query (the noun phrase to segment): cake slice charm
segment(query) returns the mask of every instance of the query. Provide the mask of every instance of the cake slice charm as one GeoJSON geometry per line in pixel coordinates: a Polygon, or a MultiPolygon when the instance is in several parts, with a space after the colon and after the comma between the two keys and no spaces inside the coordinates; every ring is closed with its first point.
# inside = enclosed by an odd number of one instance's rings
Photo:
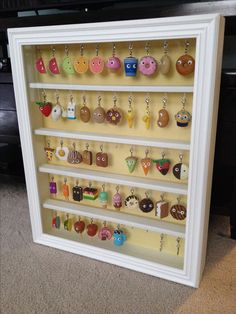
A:
{"type": "Polygon", "coordinates": [[[130,151],[131,155],[126,158],[125,160],[128,167],[129,172],[132,173],[134,170],[136,166],[138,158],[133,156],[133,150],[131,147],[130,151]]]}

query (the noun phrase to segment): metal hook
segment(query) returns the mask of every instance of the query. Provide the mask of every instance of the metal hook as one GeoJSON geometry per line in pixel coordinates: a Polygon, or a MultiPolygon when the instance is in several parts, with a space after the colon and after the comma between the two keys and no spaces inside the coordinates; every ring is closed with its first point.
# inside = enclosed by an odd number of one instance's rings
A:
{"type": "Polygon", "coordinates": [[[96,47],[96,56],[98,56],[99,48],[99,44],[97,44],[96,47]]]}
{"type": "Polygon", "coordinates": [[[116,188],[117,194],[119,191],[119,186],[117,184],[116,188]]]}
{"type": "Polygon", "coordinates": [[[147,148],[145,151],[145,155],[146,159],[149,153],[149,150],[147,148]]]}
{"type": "Polygon", "coordinates": [[[103,144],[101,144],[100,147],[101,152],[103,152],[103,144]]]}
{"type": "Polygon", "coordinates": [[[113,43],[112,53],[113,57],[115,56],[116,52],[116,45],[117,44],[113,43]]]}
{"type": "Polygon", "coordinates": [[[183,154],[181,154],[183,153],[179,154],[179,157],[181,164],[183,159],[183,154]]]}
{"type": "Polygon", "coordinates": [[[189,41],[185,40],[185,53],[186,55],[189,49],[190,44],[189,41]]]}
{"type": "Polygon", "coordinates": [[[168,41],[164,41],[163,46],[165,55],[166,53],[167,55],[168,49],[168,41]]]}
{"type": "Polygon", "coordinates": [[[129,43],[129,49],[130,57],[132,57],[133,44],[131,43],[129,43]]]}
{"type": "Polygon", "coordinates": [[[129,105],[131,105],[132,101],[132,97],[131,94],[128,98],[129,105]]]}
{"type": "Polygon", "coordinates": [[[162,158],[163,160],[165,156],[165,152],[162,152],[162,158]]]}
{"type": "Polygon", "coordinates": [[[150,44],[149,42],[146,42],[145,48],[147,56],[149,56],[150,44]]]}
{"type": "Polygon", "coordinates": [[[84,94],[82,98],[83,100],[83,106],[87,105],[86,104],[86,96],[84,94]]]}
{"type": "Polygon", "coordinates": [[[65,53],[67,57],[69,53],[69,49],[67,45],[65,47],[65,53]]]}
{"type": "Polygon", "coordinates": [[[102,99],[100,95],[98,97],[98,106],[100,106],[101,100],[102,99]]]}
{"type": "Polygon", "coordinates": [[[80,46],[80,55],[83,56],[84,49],[84,45],[82,43],[80,46]]]}

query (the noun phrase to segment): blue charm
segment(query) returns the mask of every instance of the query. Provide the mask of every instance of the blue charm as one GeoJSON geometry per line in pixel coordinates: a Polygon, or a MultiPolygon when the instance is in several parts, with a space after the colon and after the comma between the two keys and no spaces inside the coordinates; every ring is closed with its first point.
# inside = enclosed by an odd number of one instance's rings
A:
{"type": "Polygon", "coordinates": [[[113,241],[114,245],[118,246],[122,246],[126,240],[127,238],[123,231],[124,230],[119,229],[115,229],[117,230],[114,230],[113,237],[113,241]]]}
{"type": "Polygon", "coordinates": [[[125,72],[126,76],[132,76],[132,77],[136,76],[138,63],[138,59],[133,57],[128,57],[124,59],[125,72]]]}

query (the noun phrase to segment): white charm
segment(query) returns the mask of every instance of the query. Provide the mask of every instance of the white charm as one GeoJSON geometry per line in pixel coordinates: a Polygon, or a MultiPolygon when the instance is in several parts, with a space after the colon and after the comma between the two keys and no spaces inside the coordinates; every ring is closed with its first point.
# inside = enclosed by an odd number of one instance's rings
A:
{"type": "Polygon", "coordinates": [[[63,161],[67,160],[69,152],[69,151],[68,147],[60,146],[61,147],[57,147],[56,150],[55,154],[56,156],[59,160],[63,160],[63,161]]]}
{"type": "Polygon", "coordinates": [[[51,115],[53,120],[56,121],[60,119],[58,118],[60,118],[62,114],[62,110],[61,105],[57,104],[53,107],[52,112],[52,114],[51,115]]]}
{"type": "Polygon", "coordinates": [[[77,119],[76,118],[76,110],[75,103],[73,101],[69,101],[68,105],[67,106],[67,118],[71,120],[77,119]]]}

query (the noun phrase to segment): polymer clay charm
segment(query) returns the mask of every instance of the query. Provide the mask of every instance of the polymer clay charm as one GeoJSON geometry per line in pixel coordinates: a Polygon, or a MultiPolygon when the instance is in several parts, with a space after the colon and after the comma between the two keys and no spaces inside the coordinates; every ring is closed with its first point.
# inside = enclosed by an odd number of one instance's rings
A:
{"type": "Polygon", "coordinates": [[[171,163],[170,160],[165,158],[165,154],[163,152],[162,155],[162,159],[151,160],[156,164],[157,171],[158,170],[162,175],[166,175],[168,173],[170,166],[171,163]]]}
{"type": "Polygon", "coordinates": [[[175,116],[175,119],[178,127],[187,127],[188,125],[191,121],[192,116],[191,115],[187,110],[185,110],[186,101],[186,97],[185,95],[181,98],[182,108],[180,111],[179,110],[175,116]]]}
{"type": "Polygon", "coordinates": [[[147,149],[145,152],[145,158],[142,158],[141,161],[141,165],[145,175],[146,177],[151,167],[152,162],[151,158],[148,157],[148,155],[149,151],[147,149]]]}
{"type": "Polygon", "coordinates": [[[116,52],[116,46],[114,42],[113,47],[112,57],[109,57],[107,61],[106,66],[109,70],[114,71],[116,71],[120,69],[121,67],[121,62],[119,58],[115,56],[116,52]]]}
{"type": "Polygon", "coordinates": [[[190,44],[188,41],[185,41],[185,54],[179,57],[176,62],[176,69],[178,73],[184,76],[188,75],[194,72],[195,65],[195,61],[193,57],[190,55],[188,53],[189,48],[190,44]]]}
{"type": "Polygon", "coordinates": [[[117,98],[115,95],[113,98],[114,104],[113,108],[109,109],[106,114],[106,120],[111,124],[116,125],[120,123],[122,119],[122,114],[120,109],[116,106],[117,98]]]}
{"type": "Polygon", "coordinates": [[[99,230],[98,236],[100,240],[105,241],[105,240],[109,240],[111,239],[113,234],[111,230],[106,226],[106,222],[104,222],[104,226],[99,230]]]}
{"type": "Polygon", "coordinates": [[[156,201],[156,205],[155,216],[156,216],[161,219],[167,217],[169,213],[169,203],[165,201],[164,202],[164,198],[162,194],[161,196],[161,200],[157,202],[156,201]]]}
{"type": "Polygon", "coordinates": [[[167,101],[167,97],[163,97],[162,102],[163,102],[163,106],[161,110],[159,110],[158,115],[157,125],[162,128],[167,126],[169,122],[169,115],[167,110],[166,109],[167,101]]]}
{"type": "Polygon", "coordinates": [[[134,123],[135,115],[134,110],[131,104],[132,104],[132,96],[129,96],[128,99],[129,105],[126,116],[126,119],[128,123],[129,128],[132,128],[134,123]]]}
{"type": "Polygon", "coordinates": [[[42,101],[38,101],[34,102],[38,105],[39,105],[39,109],[42,114],[46,117],[47,117],[51,114],[52,108],[52,103],[47,101],[47,97],[45,93],[43,93],[43,103],[42,101]]]}
{"type": "Polygon", "coordinates": [[[55,153],[56,157],[60,160],[65,161],[68,159],[69,151],[68,147],[63,146],[63,142],[61,139],[60,144],[60,146],[56,148],[56,152],[55,153]]]}
{"type": "Polygon", "coordinates": [[[70,99],[70,100],[67,105],[67,119],[70,120],[75,120],[76,118],[76,106],[74,100],[73,102],[73,97],[71,94],[70,99]]]}
{"type": "Polygon", "coordinates": [[[74,201],[76,201],[81,202],[79,201],[83,200],[83,189],[82,187],[78,185],[78,181],[77,179],[76,184],[72,189],[72,196],[74,201]]]}
{"type": "Polygon", "coordinates": [[[84,53],[84,47],[82,44],[80,47],[80,58],[79,56],[76,60],[75,58],[74,64],[74,68],[77,73],[82,74],[87,72],[89,65],[88,59],[85,57],[83,51],[84,53]]]}
{"type": "Polygon", "coordinates": [[[69,185],[67,184],[67,180],[65,177],[64,181],[64,185],[63,183],[62,188],[63,194],[66,200],[69,200],[69,185]]]}
{"type": "Polygon", "coordinates": [[[67,159],[68,163],[73,164],[77,164],[81,163],[83,159],[81,154],[75,149],[75,143],[73,143],[73,150],[69,151],[69,153],[67,159]]]}
{"type": "Polygon", "coordinates": [[[55,149],[50,147],[50,142],[48,142],[47,147],[44,147],[45,154],[47,158],[48,161],[52,161],[53,155],[55,151],[55,149]]]}
{"type": "Polygon", "coordinates": [[[68,231],[71,231],[72,229],[72,224],[73,226],[72,220],[73,219],[69,218],[69,214],[66,215],[67,218],[64,222],[64,229],[68,231]]]}
{"type": "Polygon", "coordinates": [[[91,184],[90,182],[89,187],[84,188],[83,193],[83,198],[89,200],[93,200],[97,199],[98,195],[98,190],[97,188],[93,188],[92,189],[91,184]]]}
{"type": "Polygon", "coordinates": [[[130,152],[132,154],[125,159],[129,172],[130,173],[132,173],[134,170],[136,166],[138,159],[137,157],[133,156],[133,150],[131,147],[130,152]]]}
{"type": "Polygon", "coordinates": [[[46,68],[44,64],[43,58],[42,58],[40,49],[38,49],[38,52],[40,56],[39,57],[36,61],[35,64],[36,70],[41,74],[45,74],[46,72],[46,68]]]}
{"type": "Polygon", "coordinates": [[[154,208],[154,204],[152,200],[150,199],[148,194],[147,192],[145,193],[146,197],[142,199],[139,203],[139,206],[140,210],[144,212],[144,213],[148,213],[152,211],[154,208]]]}
{"type": "Polygon", "coordinates": [[[79,216],[79,220],[74,223],[74,229],[77,233],[82,234],[85,229],[85,222],[80,219],[80,218],[79,216]]]}
{"type": "Polygon", "coordinates": [[[94,237],[97,233],[98,229],[98,227],[94,222],[93,224],[93,220],[92,218],[90,224],[87,225],[87,233],[90,237],[94,237]]]}
{"type": "Polygon", "coordinates": [[[146,56],[142,57],[139,61],[138,68],[140,72],[141,73],[146,76],[150,76],[154,74],[157,70],[157,62],[154,57],[149,56],[149,51],[150,47],[149,43],[146,43],[145,48],[146,52],[146,56]]]}
{"type": "Polygon", "coordinates": [[[88,150],[89,146],[90,145],[86,144],[86,150],[84,150],[82,154],[83,162],[88,165],[92,165],[92,152],[88,150]]]}
{"type": "Polygon", "coordinates": [[[168,55],[168,42],[166,41],[165,40],[163,45],[164,51],[164,55],[161,57],[160,62],[160,71],[163,75],[167,75],[169,73],[171,65],[171,60],[169,56],[168,55]]]}
{"type": "Polygon", "coordinates": [[[57,185],[55,181],[54,182],[54,177],[52,177],[50,182],[49,183],[49,189],[51,196],[55,196],[57,193],[57,185]]]}
{"type": "Polygon", "coordinates": [[[107,167],[108,165],[108,154],[103,152],[103,145],[100,146],[101,152],[98,152],[96,155],[96,165],[100,167],[107,167]]]}
{"type": "Polygon", "coordinates": [[[62,106],[60,104],[59,99],[59,95],[57,95],[56,98],[56,103],[54,106],[53,105],[52,112],[51,116],[53,121],[58,121],[62,115],[62,106]]]}
{"type": "Polygon", "coordinates": [[[178,203],[172,206],[170,210],[170,213],[174,219],[179,220],[183,220],[185,219],[187,215],[187,211],[185,206],[180,204],[180,199],[178,196],[177,201],[178,199],[178,203]]]}
{"type": "Polygon", "coordinates": [[[96,107],[93,113],[93,118],[94,122],[98,123],[102,123],[104,122],[106,117],[106,113],[103,107],[101,107],[101,98],[99,95],[98,100],[98,104],[97,109],[96,107]]]}
{"type": "Polygon", "coordinates": [[[173,173],[176,178],[180,180],[184,180],[188,179],[188,177],[189,169],[187,165],[182,162],[183,158],[183,155],[181,154],[179,155],[180,161],[180,163],[175,164],[173,168],[173,173]]]}
{"type": "Polygon", "coordinates": [[[150,129],[151,123],[151,118],[150,105],[149,107],[150,100],[148,96],[145,100],[146,104],[146,107],[144,117],[143,115],[142,120],[145,124],[146,129],[150,129]]]}
{"type": "Polygon", "coordinates": [[[138,59],[132,56],[133,45],[131,42],[129,45],[129,53],[130,53],[129,57],[128,57],[124,59],[125,75],[129,77],[135,77],[137,72],[138,63],[138,59]]]}
{"type": "Polygon", "coordinates": [[[92,73],[97,74],[102,73],[102,72],[104,68],[104,60],[98,55],[99,49],[99,45],[97,45],[96,48],[96,56],[91,59],[89,63],[89,68],[92,73]]]}
{"type": "Polygon", "coordinates": [[[135,190],[131,189],[131,194],[128,196],[126,198],[124,202],[125,206],[126,207],[130,209],[138,209],[139,207],[139,199],[135,194],[134,196],[134,191],[135,190]]]}
{"type": "Polygon", "coordinates": [[[123,230],[118,227],[118,228],[114,230],[113,235],[113,241],[114,245],[118,246],[122,246],[127,239],[127,238],[123,230]]]}
{"type": "Polygon", "coordinates": [[[87,123],[90,119],[91,113],[90,115],[90,110],[86,105],[86,98],[87,97],[83,96],[83,106],[80,110],[80,118],[83,122],[87,123]]]}
{"type": "Polygon", "coordinates": [[[105,186],[103,183],[102,188],[102,190],[99,194],[99,199],[100,203],[103,208],[107,208],[108,200],[108,192],[105,191],[105,186]]]}
{"type": "Polygon", "coordinates": [[[52,227],[57,229],[61,229],[60,228],[61,221],[60,216],[56,215],[58,214],[56,212],[54,216],[53,215],[52,223],[52,227]]]}
{"type": "Polygon", "coordinates": [[[119,192],[119,186],[116,187],[116,192],[113,196],[112,201],[114,207],[118,209],[120,209],[122,206],[122,197],[120,193],[119,192]]]}
{"type": "Polygon", "coordinates": [[[49,61],[49,66],[48,66],[51,73],[55,75],[60,74],[59,68],[57,62],[57,61],[55,57],[55,49],[53,46],[52,51],[52,57],[49,61]]]}
{"type": "Polygon", "coordinates": [[[73,74],[75,73],[74,70],[73,64],[70,57],[69,56],[69,51],[68,46],[65,46],[65,58],[63,60],[62,67],[65,73],[68,74],[73,74]]]}

